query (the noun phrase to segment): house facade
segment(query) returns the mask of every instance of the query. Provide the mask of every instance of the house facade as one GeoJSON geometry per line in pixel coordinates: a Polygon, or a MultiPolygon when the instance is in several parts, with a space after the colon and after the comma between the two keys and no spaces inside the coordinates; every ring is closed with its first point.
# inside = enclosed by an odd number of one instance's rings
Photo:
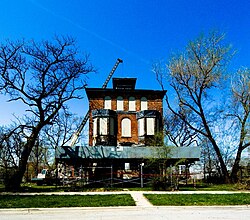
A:
{"type": "Polygon", "coordinates": [[[166,91],[135,89],[136,82],[136,78],[113,78],[113,88],[87,88],[86,91],[89,101],[90,118],[89,123],[89,146],[130,146],[132,147],[149,145],[156,135],[163,132],[163,116],[162,118],[163,110],[163,105],[162,101],[166,91]]]}
{"type": "Polygon", "coordinates": [[[74,170],[74,175],[85,179],[85,185],[94,180],[98,183],[108,181],[111,185],[116,184],[123,184],[125,179],[130,181],[134,179],[142,183],[144,176],[148,178],[157,175],[166,175],[161,172],[167,167],[172,167],[176,162],[181,161],[186,166],[199,160],[200,150],[195,147],[168,147],[164,146],[163,129],[163,101],[166,91],[156,90],[136,89],[136,78],[112,78],[113,83],[112,88],[85,88],[89,103],[89,142],[88,146],[70,146],[58,147],[56,155],[57,162],[67,169],[74,170]],[[150,166],[154,163],[154,167],[150,166]]]}

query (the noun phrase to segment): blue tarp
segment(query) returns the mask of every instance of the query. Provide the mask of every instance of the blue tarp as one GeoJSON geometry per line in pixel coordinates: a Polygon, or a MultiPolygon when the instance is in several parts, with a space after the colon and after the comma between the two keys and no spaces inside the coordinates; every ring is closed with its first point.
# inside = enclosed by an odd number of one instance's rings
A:
{"type": "Polygon", "coordinates": [[[68,146],[64,147],[58,147],[56,153],[56,158],[60,159],[67,158],[72,158],[72,159],[76,158],[103,159],[107,158],[114,159],[147,159],[154,158],[159,159],[163,158],[176,159],[188,159],[199,160],[200,156],[200,148],[196,147],[154,147],[138,146],[134,147],[124,146],[77,146],[73,148],[68,146]]]}

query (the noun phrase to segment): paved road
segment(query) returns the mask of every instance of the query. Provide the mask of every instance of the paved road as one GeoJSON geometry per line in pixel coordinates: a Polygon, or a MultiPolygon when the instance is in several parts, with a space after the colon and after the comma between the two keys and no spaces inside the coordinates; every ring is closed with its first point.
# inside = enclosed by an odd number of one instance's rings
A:
{"type": "Polygon", "coordinates": [[[140,207],[136,207],[112,207],[100,208],[70,208],[48,209],[4,209],[0,210],[0,216],[1,220],[44,220],[42,219],[51,220],[60,220],[64,219],[77,220],[81,219],[94,220],[127,220],[129,219],[136,220],[202,220],[250,220],[250,207],[246,206],[206,207],[140,207]]]}

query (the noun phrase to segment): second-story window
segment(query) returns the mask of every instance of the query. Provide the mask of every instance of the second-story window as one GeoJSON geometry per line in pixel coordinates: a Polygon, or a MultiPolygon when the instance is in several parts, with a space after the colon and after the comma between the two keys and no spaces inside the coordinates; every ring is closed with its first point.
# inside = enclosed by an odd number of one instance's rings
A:
{"type": "Polygon", "coordinates": [[[148,108],[148,102],[146,97],[142,97],[141,100],[141,110],[147,110],[148,108]]]}
{"type": "Polygon", "coordinates": [[[111,117],[109,120],[109,127],[110,133],[108,134],[113,135],[115,134],[115,123],[114,118],[111,117]]]}
{"type": "Polygon", "coordinates": [[[144,136],[145,135],[144,126],[144,118],[140,118],[138,121],[138,136],[144,136]]]}
{"type": "Polygon", "coordinates": [[[122,137],[131,137],[131,120],[129,118],[126,118],[122,119],[121,123],[122,133],[122,137]]]}
{"type": "Polygon", "coordinates": [[[107,135],[108,134],[107,123],[107,118],[102,118],[98,119],[100,120],[99,128],[100,130],[99,131],[100,135],[107,135]]]}
{"type": "Polygon", "coordinates": [[[111,109],[111,97],[109,96],[105,96],[104,101],[104,109],[111,109]]]}
{"type": "Polygon", "coordinates": [[[93,137],[96,137],[97,135],[97,118],[94,118],[93,121],[93,137]]]}
{"type": "Polygon", "coordinates": [[[133,97],[129,97],[129,111],[136,111],[135,98],[133,97]]]}
{"type": "Polygon", "coordinates": [[[117,98],[117,110],[123,111],[124,109],[123,101],[123,97],[119,96],[117,98]]]}
{"type": "Polygon", "coordinates": [[[155,133],[155,118],[146,118],[147,129],[146,133],[148,134],[146,135],[154,135],[155,133]]]}

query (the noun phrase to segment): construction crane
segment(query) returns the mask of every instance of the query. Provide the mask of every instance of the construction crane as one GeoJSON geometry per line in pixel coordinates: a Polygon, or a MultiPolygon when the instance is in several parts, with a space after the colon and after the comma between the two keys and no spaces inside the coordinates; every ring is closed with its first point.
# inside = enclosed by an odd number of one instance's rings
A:
{"type": "MultiPolygon", "coordinates": [[[[79,127],[76,132],[72,135],[71,140],[70,147],[73,147],[76,143],[81,133],[89,118],[89,115],[90,111],[89,109],[82,121],[79,127]]],[[[102,87],[104,90],[107,87],[108,83],[110,80],[115,71],[120,63],[124,62],[123,61],[122,59],[118,58],[110,73],[109,74],[102,87]]]]}

